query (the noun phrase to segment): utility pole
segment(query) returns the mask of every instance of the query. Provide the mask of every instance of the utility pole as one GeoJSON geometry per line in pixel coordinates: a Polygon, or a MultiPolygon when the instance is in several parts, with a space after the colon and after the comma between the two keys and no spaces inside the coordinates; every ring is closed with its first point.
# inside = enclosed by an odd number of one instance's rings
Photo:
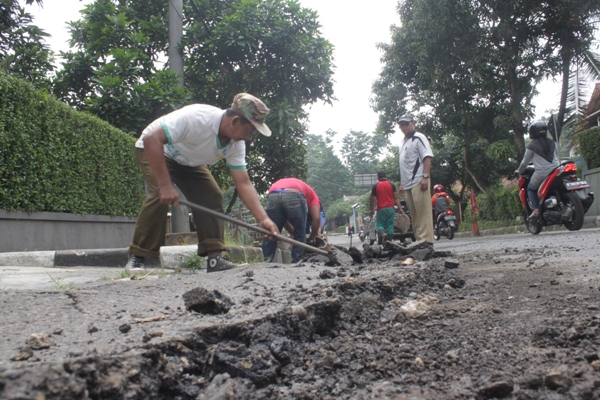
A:
{"type": "MultiPolygon", "coordinates": [[[[183,0],[167,0],[169,3],[168,13],[169,21],[169,45],[168,56],[169,68],[179,75],[179,84],[182,88],[184,86],[183,56],[180,45],[183,34],[183,0]]],[[[177,233],[190,232],[189,223],[189,212],[186,206],[180,205],[178,206],[171,206],[171,229],[173,233],[177,233]]],[[[183,195],[180,191],[180,196],[183,197],[183,195]]]]}

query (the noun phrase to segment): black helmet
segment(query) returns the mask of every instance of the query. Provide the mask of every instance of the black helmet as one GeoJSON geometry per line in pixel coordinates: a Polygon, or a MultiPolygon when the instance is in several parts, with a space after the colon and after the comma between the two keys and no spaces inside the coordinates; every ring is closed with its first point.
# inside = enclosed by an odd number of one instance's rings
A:
{"type": "Polygon", "coordinates": [[[536,139],[540,137],[546,137],[548,129],[546,123],[543,121],[536,121],[531,124],[528,129],[529,135],[532,140],[536,139]]]}

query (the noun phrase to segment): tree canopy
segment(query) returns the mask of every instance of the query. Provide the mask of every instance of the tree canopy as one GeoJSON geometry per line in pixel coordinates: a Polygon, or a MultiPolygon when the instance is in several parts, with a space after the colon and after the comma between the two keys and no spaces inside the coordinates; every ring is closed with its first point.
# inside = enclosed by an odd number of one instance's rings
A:
{"type": "MultiPolygon", "coordinates": [[[[431,119],[441,128],[438,145],[442,143],[442,136],[451,135],[459,140],[457,150],[461,150],[464,168],[468,171],[475,185],[484,191],[489,179],[480,173],[494,171],[498,177],[504,175],[524,154],[524,135],[534,111],[531,101],[536,93],[536,85],[544,78],[559,73],[564,61],[560,57],[555,36],[560,28],[550,22],[569,16],[570,0],[550,2],[507,0],[462,1],[454,0],[412,0],[399,2],[399,14],[403,25],[393,28],[391,44],[382,44],[384,68],[373,87],[374,95],[373,107],[380,115],[377,133],[390,133],[399,115],[409,110],[414,112],[423,111],[424,117],[419,120],[431,119]],[[489,159],[476,167],[474,157],[482,155],[482,148],[489,159]],[[514,148],[513,152],[507,149],[509,142],[514,148]]],[[[581,45],[580,50],[589,45],[589,23],[593,14],[591,2],[584,1],[586,6],[576,8],[582,12],[570,26],[571,38],[581,45]]],[[[437,134],[434,130],[425,133],[437,134]]]]}
{"type": "Polygon", "coordinates": [[[335,132],[328,130],[327,136],[323,137],[319,135],[307,135],[307,184],[313,188],[319,197],[323,206],[326,208],[331,204],[353,190],[353,179],[351,174],[334,152],[332,143],[330,138],[335,136],[335,132]]]}
{"type": "MultiPolygon", "coordinates": [[[[79,109],[93,113],[137,137],[146,125],[159,116],[190,102],[210,104],[227,109],[236,93],[248,92],[262,99],[272,110],[266,122],[274,133],[270,138],[257,136],[247,144],[248,168],[258,192],[266,191],[272,182],[286,176],[306,176],[305,157],[306,114],[302,107],[317,101],[330,102],[333,95],[332,45],[321,36],[317,13],[303,7],[295,0],[193,0],[185,3],[183,16],[184,36],[181,47],[184,57],[184,91],[178,87],[178,77],[167,69],[166,58],[168,47],[167,1],[157,0],[142,2],[131,0],[96,0],[84,9],[82,20],[71,23],[73,50],[63,54],[65,61],[57,76],[54,93],[60,98],[79,109]]],[[[229,180],[225,165],[218,165],[211,169],[222,187],[228,188],[229,180]]]]}
{"type": "MultiPolygon", "coordinates": [[[[0,69],[17,76],[33,84],[39,88],[46,88],[49,83],[48,73],[54,69],[53,60],[53,54],[45,41],[49,35],[32,23],[32,16],[20,5],[18,0],[1,0],[0,5],[0,69]]],[[[24,3],[30,6],[35,0],[28,0],[24,3]]],[[[42,0],[36,0],[37,5],[42,5],[42,0]]]]}
{"type": "Polygon", "coordinates": [[[342,138],[342,142],[341,153],[344,159],[345,163],[352,175],[361,174],[372,174],[376,173],[381,156],[382,150],[388,142],[387,137],[380,135],[375,135],[359,131],[352,130],[342,138]]]}

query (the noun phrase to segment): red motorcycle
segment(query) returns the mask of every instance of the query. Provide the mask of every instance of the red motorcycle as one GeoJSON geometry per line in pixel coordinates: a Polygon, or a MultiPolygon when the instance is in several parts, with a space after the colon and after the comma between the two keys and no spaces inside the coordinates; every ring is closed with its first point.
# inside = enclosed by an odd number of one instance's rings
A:
{"type": "Polygon", "coordinates": [[[435,222],[434,231],[434,239],[439,240],[441,236],[447,236],[450,241],[454,238],[454,233],[457,227],[456,222],[456,217],[450,208],[447,208],[444,212],[440,212],[437,217],[435,222]]]}
{"type": "Polygon", "coordinates": [[[581,229],[584,221],[584,214],[588,211],[595,197],[591,191],[586,197],[584,189],[590,188],[589,183],[576,177],[577,167],[573,161],[564,161],[543,181],[538,190],[539,206],[539,215],[529,220],[529,216],[533,211],[527,195],[527,188],[535,167],[530,164],[521,175],[519,182],[519,194],[523,210],[525,224],[530,233],[539,234],[544,226],[555,225],[563,225],[569,230],[573,231],[581,229]]]}

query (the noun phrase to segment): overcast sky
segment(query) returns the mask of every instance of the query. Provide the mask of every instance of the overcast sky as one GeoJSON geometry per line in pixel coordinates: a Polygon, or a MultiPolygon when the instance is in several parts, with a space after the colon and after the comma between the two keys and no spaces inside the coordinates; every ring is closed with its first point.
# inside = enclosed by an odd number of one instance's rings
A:
{"type": "MultiPolygon", "coordinates": [[[[377,115],[370,109],[371,85],[376,80],[381,68],[380,60],[381,54],[376,47],[377,43],[390,41],[390,25],[400,23],[396,11],[397,0],[370,0],[359,7],[351,5],[347,0],[300,0],[301,4],[318,12],[323,36],[335,46],[334,54],[335,74],[334,95],[337,99],[332,106],[318,103],[310,107],[310,133],[323,134],[328,128],[338,132],[338,139],[351,130],[369,132],[373,132],[377,123],[377,115]]],[[[68,41],[70,37],[66,23],[80,18],[79,10],[93,0],[43,0],[43,9],[34,4],[26,9],[35,15],[34,23],[53,36],[48,40],[53,51],[68,50],[68,41]]],[[[557,108],[560,92],[560,84],[548,82],[539,86],[540,93],[535,102],[538,116],[542,116],[547,109],[557,108]]]]}

